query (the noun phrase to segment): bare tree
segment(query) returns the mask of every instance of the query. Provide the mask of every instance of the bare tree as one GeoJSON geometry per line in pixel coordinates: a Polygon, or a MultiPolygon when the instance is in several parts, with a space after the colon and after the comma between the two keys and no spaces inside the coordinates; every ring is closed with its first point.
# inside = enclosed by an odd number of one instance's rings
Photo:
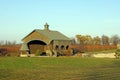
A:
{"type": "Polygon", "coordinates": [[[113,35],[110,40],[111,43],[115,45],[117,45],[118,44],[120,40],[118,35],[113,35]]]}
{"type": "Polygon", "coordinates": [[[4,41],[0,41],[0,46],[3,46],[4,45],[4,41]]]}
{"type": "Polygon", "coordinates": [[[102,44],[105,45],[109,45],[109,37],[105,35],[103,35],[102,38],[102,44]]]}
{"type": "Polygon", "coordinates": [[[76,44],[75,38],[71,38],[71,44],[76,44]]]}
{"type": "Polygon", "coordinates": [[[9,41],[5,40],[7,41],[0,41],[0,45],[3,46],[9,46],[16,45],[16,41],[9,41]]]}

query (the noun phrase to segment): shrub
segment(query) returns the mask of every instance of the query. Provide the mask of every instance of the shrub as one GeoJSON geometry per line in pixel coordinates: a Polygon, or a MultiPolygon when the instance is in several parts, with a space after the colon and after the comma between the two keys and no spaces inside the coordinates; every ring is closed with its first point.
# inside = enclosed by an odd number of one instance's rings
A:
{"type": "Polygon", "coordinates": [[[8,54],[8,52],[6,48],[0,48],[0,56],[4,56],[8,54]]]}
{"type": "Polygon", "coordinates": [[[117,49],[115,52],[115,56],[118,60],[120,56],[120,49],[117,49]]]}
{"type": "Polygon", "coordinates": [[[5,56],[9,56],[10,58],[11,54],[9,53],[5,56]]]}

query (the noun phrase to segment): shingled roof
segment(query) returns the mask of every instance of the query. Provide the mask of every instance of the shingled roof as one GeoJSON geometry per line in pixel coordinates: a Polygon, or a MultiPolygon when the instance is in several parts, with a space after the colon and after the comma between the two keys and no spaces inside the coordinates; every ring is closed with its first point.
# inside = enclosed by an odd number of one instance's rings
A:
{"type": "Polygon", "coordinates": [[[70,39],[61,33],[57,31],[45,30],[41,30],[37,29],[34,31],[36,31],[43,35],[47,37],[51,40],[70,40],[70,39]]]}
{"type": "Polygon", "coordinates": [[[24,38],[22,40],[24,39],[34,32],[37,32],[43,35],[49,39],[49,41],[56,40],[70,40],[68,37],[57,31],[49,30],[49,25],[47,23],[43,26],[46,28],[42,30],[40,29],[36,29],[34,30],[24,38]]]}

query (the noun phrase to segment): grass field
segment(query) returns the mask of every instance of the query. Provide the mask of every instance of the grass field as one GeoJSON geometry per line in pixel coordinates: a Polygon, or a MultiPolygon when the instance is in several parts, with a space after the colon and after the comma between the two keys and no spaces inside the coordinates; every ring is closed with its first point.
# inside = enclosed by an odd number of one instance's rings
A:
{"type": "Polygon", "coordinates": [[[0,80],[120,80],[120,60],[118,59],[103,59],[105,58],[99,59],[95,58],[91,58],[67,57],[47,57],[49,58],[33,57],[24,58],[18,57],[0,57],[0,80]]]}

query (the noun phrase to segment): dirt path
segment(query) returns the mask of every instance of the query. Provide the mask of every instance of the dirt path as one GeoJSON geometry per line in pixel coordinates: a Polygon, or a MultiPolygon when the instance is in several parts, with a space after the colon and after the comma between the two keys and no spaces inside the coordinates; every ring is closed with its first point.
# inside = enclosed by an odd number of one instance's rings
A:
{"type": "Polygon", "coordinates": [[[100,53],[98,54],[94,54],[91,56],[98,58],[115,58],[115,55],[114,57],[115,53],[110,53],[104,54],[106,53],[100,53]]]}

